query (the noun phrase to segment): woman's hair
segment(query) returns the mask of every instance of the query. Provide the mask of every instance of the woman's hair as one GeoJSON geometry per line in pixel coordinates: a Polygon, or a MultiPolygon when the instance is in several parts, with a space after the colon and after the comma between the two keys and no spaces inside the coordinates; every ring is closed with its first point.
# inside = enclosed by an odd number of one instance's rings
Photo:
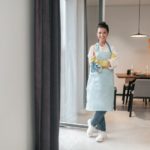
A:
{"type": "Polygon", "coordinates": [[[107,22],[100,22],[99,24],[98,22],[97,29],[100,28],[105,28],[109,34],[109,26],[105,23],[107,22]]]}

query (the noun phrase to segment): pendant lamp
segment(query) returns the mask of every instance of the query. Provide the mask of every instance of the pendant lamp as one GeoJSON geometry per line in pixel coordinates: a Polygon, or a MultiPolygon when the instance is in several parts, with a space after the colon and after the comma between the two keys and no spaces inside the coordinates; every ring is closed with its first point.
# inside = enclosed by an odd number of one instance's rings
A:
{"type": "Polygon", "coordinates": [[[140,33],[140,17],[141,13],[140,15],[141,7],[141,1],[139,0],[139,10],[138,23],[138,33],[132,35],[129,37],[138,38],[142,38],[149,37],[147,35],[140,33]]]}

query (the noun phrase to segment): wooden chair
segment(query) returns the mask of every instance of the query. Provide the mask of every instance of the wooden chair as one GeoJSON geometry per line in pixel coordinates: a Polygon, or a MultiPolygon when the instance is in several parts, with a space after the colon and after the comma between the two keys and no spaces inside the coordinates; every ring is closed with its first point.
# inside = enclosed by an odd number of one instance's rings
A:
{"type": "Polygon", "coordinates": [[[134,82],[135,82],[135,79],[128,79],[127,81],[127,78],[123,87],[123,91],[122,100],[124,105],[124,103],[127,104],[130,96],[130,91],[132,91],[134,82]],[[126,101],[125,102],[125,100],[126,100],[126,101]]]}
{"type": "MultiPolygon", "coordinates": [[[[125,97],[127,99],[126,95],[127,96],[128,87],[129,87],[128,83],[125,83],[123,86],[122,99],[123,105],[125,101],[125,97]]],[[[127,104],[127,101],[126,102],[127,104]]]]}
{"type": "Polygon", "coordinates": [[[133,101],[134,98],[143,99],[150,99],[150,79],[136,79],[134,87],[134,90],[130,92],[130,97],[128,105],[129,115],[130,118],[132,115],[133,101]]]}

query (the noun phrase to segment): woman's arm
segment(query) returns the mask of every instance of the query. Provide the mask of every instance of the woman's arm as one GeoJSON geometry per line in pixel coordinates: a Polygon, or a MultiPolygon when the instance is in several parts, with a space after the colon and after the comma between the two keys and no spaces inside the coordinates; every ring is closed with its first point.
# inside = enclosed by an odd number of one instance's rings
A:
{"type": "Polygon", "coordinates": [[[94,63],[96,59],[95,49],[94,51],[94,47],[93,44],[90,48],[88,55],[88,60],[90,65],[93,61],[94,63]]]}
{"type": "Polygon", "coordinates": [[[112,49],[112,53],[111,58],[107,61],[109,61],[110,65],[109,69],[114,69],[117,65],[117,52],[116,51],[112,49]]]}

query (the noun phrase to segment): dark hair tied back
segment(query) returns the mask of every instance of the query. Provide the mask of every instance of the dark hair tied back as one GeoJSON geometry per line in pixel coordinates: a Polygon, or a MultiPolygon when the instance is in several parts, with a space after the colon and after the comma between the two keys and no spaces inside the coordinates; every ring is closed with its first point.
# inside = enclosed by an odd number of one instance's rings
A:
{"type": "Polygon", "coordinates": [[[106,22],[100,22],[99,24],[98,22],[97,28],[105,28],[109,34],[109,27],[106,22]]]}

